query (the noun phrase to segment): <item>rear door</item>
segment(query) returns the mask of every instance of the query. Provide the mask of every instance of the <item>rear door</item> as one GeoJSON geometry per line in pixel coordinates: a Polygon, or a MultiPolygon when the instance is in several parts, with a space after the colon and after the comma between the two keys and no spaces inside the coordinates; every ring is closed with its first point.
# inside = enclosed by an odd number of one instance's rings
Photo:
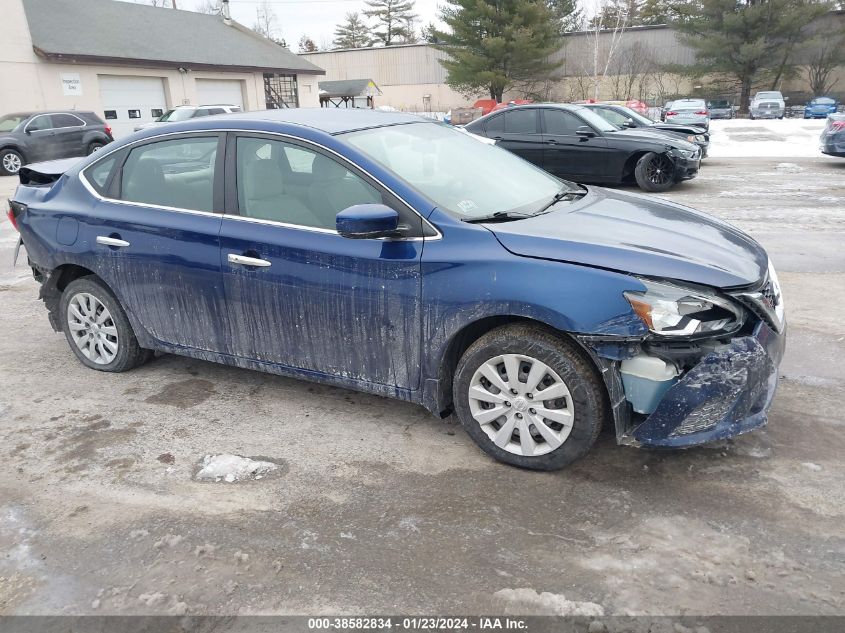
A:
{"type": "Polygon", "coordinates": [[[420,314],[422,219],[354,166],[314,145],[270,136],[231,133],[227,156],[227,212],[221,228],[221,262],[229,315],[233,325],[230,353],[242,357],[365,382],[412,389],[419,385],[420,314]],[[382,202],[397,210],[409,228],[407,240],[344,239],[335,230],[335,214],[351,205],[382,202]]]}
{"type": "Polygon", "coordinates": [[[591,138],[577,136],[576,131],[587,124],[574,113],[559,109],[543,108],[543,131],[544,163],[546,170],[557,176],[578,181],[599,182],[607,179],[608,144],[606,139],[598,134],[591,138]]]}
{"type": "Polygon", "coordinates": [[[99,199],[90,222],[80,224],[80,237],[94,255],[96,271],[114,291],[137,324],[164,346],[189,347],[212,351],[224,349],[227,332],[219,266],[219,235],[223,197],[222,168],[224,142],[221,135],[205,132],[146,142],[108,155],[85,170],[84,175],[90,189],[99,199]],[[103,173],[111,160],[116,162],[111,173],[103,173]]]}
{"type": "Polygon", "coordinates": [[[543,142],[537,108],[521,108],[517,106],[506,110],[488,120],[485,124],[485,132],[488,137],[496,140],[498,145],[539,166],[543,166],[543,142]]]}

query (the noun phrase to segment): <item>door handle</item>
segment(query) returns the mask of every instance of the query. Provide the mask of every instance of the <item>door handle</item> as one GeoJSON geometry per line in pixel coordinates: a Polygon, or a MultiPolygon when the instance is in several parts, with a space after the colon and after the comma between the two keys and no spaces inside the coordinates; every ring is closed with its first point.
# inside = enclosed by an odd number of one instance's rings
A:
{"type": "Polygon", "coordinates": [[[102,245],[113,247],[126,247],[131,246],[129,242],[121,239],[104,236],[96,236],[96,243],[102,245]]]}
{"type": "Polygon", "coordinates": [[[550,139],[546,142],[550,145],[556,145],[559,143],[554,139],[550,139]]]}
{"type": "Polygon", "coordinates": [[[263,259],[255,258],[237,254],[229,253],[227,257],[229,263],[247,266],[262,267],[267,267],[271,266],[271,262],[263,259]]]}

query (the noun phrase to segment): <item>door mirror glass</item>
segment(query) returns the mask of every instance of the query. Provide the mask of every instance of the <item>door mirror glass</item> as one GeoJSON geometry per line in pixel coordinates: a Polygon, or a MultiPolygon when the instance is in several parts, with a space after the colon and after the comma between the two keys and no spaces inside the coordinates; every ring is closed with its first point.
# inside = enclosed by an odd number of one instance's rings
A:
{"type": "Polygon", "coordinates": [[[585,139],[597,136],[594,130],[588,126],[580,126],[576,131],[576,135],[585,139]]]}
{"type": "Polygon", "coordinates": [[[624,123],[624,127],[629,128],[634,128],[635,126],[633,119],[629,118],[627,118],[624,123]]]}
{"type": "Polygon", "coordinates": [[[383,204],[359,204],[348,207],[336,215],[336,227],[339,234],[344,237],[352,239],[370,239],[400,236],[399,225],[399,213],[383,204]]]}

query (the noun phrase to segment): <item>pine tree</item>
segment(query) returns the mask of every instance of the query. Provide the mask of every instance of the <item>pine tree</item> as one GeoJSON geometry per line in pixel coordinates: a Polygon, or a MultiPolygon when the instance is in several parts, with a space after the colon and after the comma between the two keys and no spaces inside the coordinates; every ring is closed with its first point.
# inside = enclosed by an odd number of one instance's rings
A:
{"type": "Polygon", "coordinates": [[[797,45],[805,36],[807,26],[832,8],[832,3],[818,0],[682,0],[672,6],[673,27],[682,34],[682,40],[696,52],[698,72],[720,74],[734,79],[740,88],[740,110],[747,113],[752,87],[767,77],[773,89],[777,89],[780,80],[789,69],[792,55],[797,45]]]}
{"type": "Polygon", "coordinates": [[[371,8],[363,10],[365,15],[376,20],[376,25],[373,30],[374,38],[387,46],[406,42],[413,37],[408,27],[418,17],[413,13],[414,5],[412,0],[369,0],[365,3],[371,8]]]}
{"type": "Polygon", "coordinates": [[[466,95],[483,89],[494,99],[501,102],[504,91],[519,85],[547,79],[552,71],[561,66],[562,62],[549,61],[548,57],[560,47],[560,16],[555,14],[546,0],[447,0],[447,4],[441,7],[440,17],[450,28],[451,32],[435,30],[434,34],[440,43],[435,46],[448,54],[448,58],[440,62],[448,72],[446,83],[466,95]]]}
{"type": "Polygon", "coordinates": [[[360,48],[370,46],[372,42],[370,29],[365,22],[357,12],[348,12],[345,17],[345,22],[337,25],[334,35],[333,45],[338,48],[360,48]]]}
{"type": "Polygon", "coordinates": [[[310,53],[317,52],[318,48],[315,42],[311,38],[306,35],[302,35],[299,41],[298,46],[298,53],[310,53]]]}

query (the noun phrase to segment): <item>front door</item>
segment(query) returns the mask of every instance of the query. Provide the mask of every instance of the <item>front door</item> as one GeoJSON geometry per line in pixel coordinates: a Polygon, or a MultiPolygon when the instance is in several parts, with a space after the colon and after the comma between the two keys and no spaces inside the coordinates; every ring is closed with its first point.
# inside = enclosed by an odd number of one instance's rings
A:
{"type": "Polygon", "coordinates": [[[488,137],[496,140],[497,145],[539,166],[543,164],[543,138],[541,132],[537,108],[522,108],[517,105],[486,121],[485,132],[488,137]]]}
{"type": "Polygon", "coordinates": [[[607,162],[608,158],[607,141],[599,135],[590,138],[577,135],[575,131],[587,124],[574,114],[564,110],[547,108],[542,110],[544,123],[543,141],[544,145],[544,165],[547,170],[557,176],[577,181],[592,182],[601,182],[607,179],[607,162]]]}
{"type": "Polygon", "coordinates": [[[144,330],[161,343],[220,352],[226,346],[227,326],[219,259],[219,236],[222,214],[214,211],[222,208],[222,141],[217,133],[202,133],[160,141],[149,142],[106,156],[84,171],[84,176],[101,197],[93,214],[96,221],[81,223],[79,238],[88,242],[88,250],[94,253],[94,269],[114,291],[127,311],[144,330]]]}
{"type": "Polygon", "coordinates": [[[294,143],[267,136],[231,135],[227,155],[234,151],[236,158],[227,160],[227,212],[221,228],[221,264],[231,323],[231,353],[238,356],[361,381],[413,389],[419,384],[421,257],[423,241],[418,238],[421,219],[351,166],[313,146],[294,143]],[[335,214],[351,205],[382,202],[398,210],[410,238],[392,241],[375,239],[346,239],[335,232],[335,214]]]}
{"type": "Polygon", "coordinates": [[[62,158],[61,150],[56,137],[57,131],[53,126],[51,114],[42,114],[34,117],[26,124],[25,129],[28,149],[26,159],[30,163],[52,160],[62,158]]]}

